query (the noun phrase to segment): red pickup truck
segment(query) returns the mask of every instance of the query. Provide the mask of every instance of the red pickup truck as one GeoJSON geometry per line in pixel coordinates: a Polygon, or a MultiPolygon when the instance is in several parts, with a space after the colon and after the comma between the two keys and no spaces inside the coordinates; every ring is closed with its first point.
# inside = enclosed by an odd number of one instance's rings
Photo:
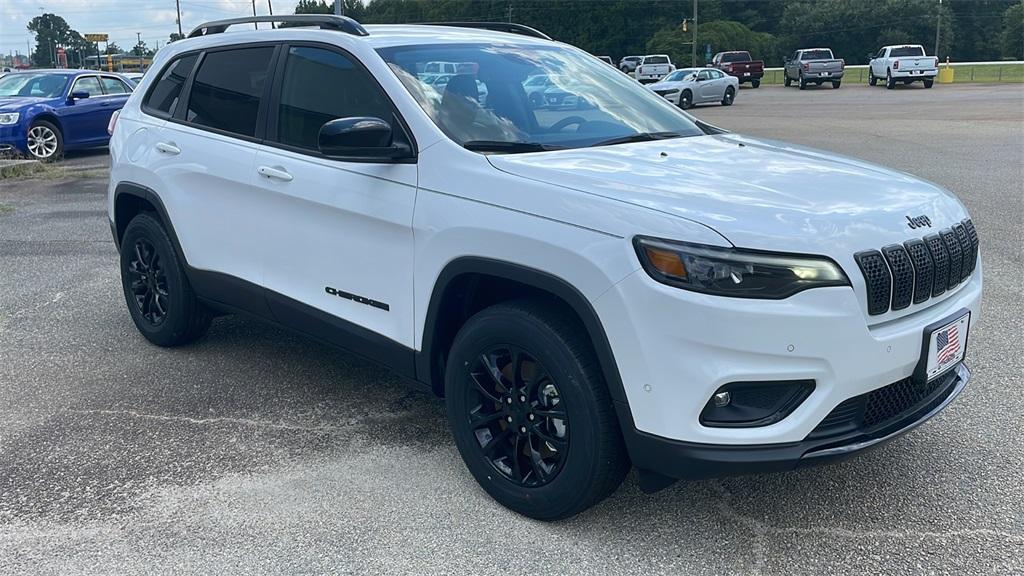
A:
{"type": "Polygon", "coordinates": [[[710,66],[719,69],[728,74],[737,78],[740,83],[750,82],[753,88],[757,88],[764,74],[764,66],[762,60],[753,60],[748,51],[729,51],[716,54],[712,60],[710,66]]]}

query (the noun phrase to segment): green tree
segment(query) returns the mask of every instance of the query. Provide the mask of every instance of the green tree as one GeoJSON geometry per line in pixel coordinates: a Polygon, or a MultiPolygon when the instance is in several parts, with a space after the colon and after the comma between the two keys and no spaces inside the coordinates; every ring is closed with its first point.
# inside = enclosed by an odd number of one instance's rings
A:
{"type": "Polygon", "coordinates": [[[58,47],[63,47],[67,52],[70,65],[74,64],[81,65],[81,53],[89,50],[90,46],[78,32],[72,29],[62,17],[49,13],[45,13],[40,16],[35,17],[29,22],[27,29],[36,35],[36,47],[31,57],[36,67],[52,67],[56,65],[54,58],[58,47]]]}
{"type": "Polygon", "coordinates": [[[106,43],[106,47],[102,54],[106,55],[120,54],[124,53],[123,49],[116,44],[116,42],[110,42],[106,43]]]}
{"type": "Polygon", "coordinates": [[[169,34],[169,39],[168,43],[172,43],[176,41],[181,40],[185,38],[185,36],[186,35],[173,32],[169,34]]]}
{"type": "Polygon", "coordinates": [[[1001,57],[1008,59],[1024,59],[1024,0],[1012,6],[1005,11],[1003,18],[1003,27],[1000,37],[1001,57]]]}

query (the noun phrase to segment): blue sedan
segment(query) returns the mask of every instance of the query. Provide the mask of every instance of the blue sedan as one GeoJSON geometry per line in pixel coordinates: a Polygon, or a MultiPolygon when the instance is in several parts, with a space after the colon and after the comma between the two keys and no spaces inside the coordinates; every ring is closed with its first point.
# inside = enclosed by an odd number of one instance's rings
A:
{"type": "Polygon", "coordinates": [[[84,70],[33,70],[0,77],[0,154],[19,154],[42,160],[46,160],[60,157],[64,151],[106,145],[110,139],[106,129],[113,113],[123,107],[134,87],[131,82],[116,74],[84,70]]]}

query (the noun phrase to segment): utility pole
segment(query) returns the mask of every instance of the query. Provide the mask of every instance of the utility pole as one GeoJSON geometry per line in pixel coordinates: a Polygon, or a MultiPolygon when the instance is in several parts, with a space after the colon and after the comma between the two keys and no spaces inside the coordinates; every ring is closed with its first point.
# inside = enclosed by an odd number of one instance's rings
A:
{"type": "Polygon", "coordinates": [[[181,16],[180,7],[180,0],[176,0],[177,23],[178,31],[179,36],[182,36],[181,16]]]}
{"type": "Polygon", "coordinates": [[[941,17],[941,10],[942,0],[938,0],[938,4],[936,18],[936,29],[935,46],[935,50],[934,54],[937,59],[939,58],[939,45],[940,39],[941,17]]]}
{"type": "Polygon", "coordinates": [[[691,57],[691,66],[696,68],[697,42],[697,36],[698,24],[697,20],[698,14],[698,0],[693,0],[693,35],[691,49],[692,50],[691,57]]]}
{"type": "Polygon", "coordinates": [[[511,2],[509,2],[507,12],[507,18],[509,23],[513,22],[512,21],[513,7],[511,2]]]}
{"type": "Polygon", "coordinates": [[[344,15],[344,11],[343,0],[335,0],[335,6],[334,4],[335,11],[335,15],[342,16],[344,15]]]}
{"type": "MultiPolygon", "coordinates": [[[[256,5],[256,0],[252,0],[252,8],[253,16],[255,17],[257,16],[256,5]]],[[[254,26],[258,31],[258,22],[254,22],[254,26]]]]}

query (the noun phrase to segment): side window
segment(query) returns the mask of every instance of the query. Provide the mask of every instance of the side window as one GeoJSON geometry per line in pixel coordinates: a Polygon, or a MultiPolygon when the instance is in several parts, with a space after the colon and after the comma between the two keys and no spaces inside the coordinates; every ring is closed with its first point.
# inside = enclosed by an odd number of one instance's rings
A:
{"type": "Polygon", "coordinates": [[[255,136],[258,112],[274,49],[270,46],[236,49],[207,53],[197,72],[188,101],[186,120],[191,123],[250,137],[255,136]]]}
{"type": "Polygon", "coordinates": [[[701,70],[698,75],[698,79],[703,80],[707,80],[711,78],[710,72],[707,70],[701,70]]]}
{"type": "Polygon", "coordinates": [[[173,116],[184,84],[188,76],[191,72],[199,54],[189,54],[176,60],[166,67],[159,79],[149,93],[142,107],[147,111],[156,113],[160,115],[173,116]]]}
{"type": "Polygon", "coordinates": [[[77,92],[88,92],[90,97],[95,97],[103,95],[99,82],[97,78],[93,76],[89,76],[87,77],[82,77],[77,79],[72,89],[72,93],[77,92]]]}
{"type": "Polygon", "coordinates": [[[289,51],[285,63],[277,122],[277,138],[280,143],[311,150],[318,150],[318,131],[324,123],[333,119],[347,117],[376,117],[392,122],[392,112],[389,102],[369,75],[346,57],[331,50],[309,47],[291,47],[289,51]]]}
{"type": "Polygon", "coordinates": [[[131,91],[121,80],[115,77],[104,76],[100,78],[104,91],[108,95],[131,93],[131,91]]]}

